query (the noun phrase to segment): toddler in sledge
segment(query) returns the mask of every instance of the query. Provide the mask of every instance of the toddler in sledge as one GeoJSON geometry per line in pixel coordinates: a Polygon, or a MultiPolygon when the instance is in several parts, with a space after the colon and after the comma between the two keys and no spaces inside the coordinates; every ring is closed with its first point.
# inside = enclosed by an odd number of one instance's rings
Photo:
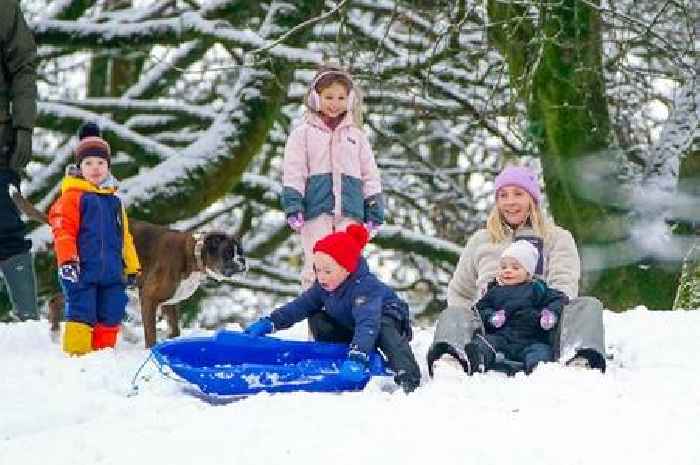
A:
{"type": "Polygon", "coordinates": [[[560,317],[563,306],[568,302],[568,298],[564,293],[549,287],[541,280],[533,278],[539,255],[538,249],[526,240],[519,240],[514,242],[503,251],[496,279],[489,283],[486,293],[475,305],[483,323],[485,334],[477,333],[465,347],[467,362],[466,370],[468,374],[487,371],[494,365],[498,352],[502,353],[508,359],[523,363],[525,372],[530,375],[538,363],[553,361],[553,350],[550,340],[550,336],[560,317]]]}

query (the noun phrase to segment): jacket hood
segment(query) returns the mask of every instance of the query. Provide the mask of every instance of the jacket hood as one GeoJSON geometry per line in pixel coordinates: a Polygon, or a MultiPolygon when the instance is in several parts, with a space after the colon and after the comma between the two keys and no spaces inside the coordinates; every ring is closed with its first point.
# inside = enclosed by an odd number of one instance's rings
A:
{"type": "Polygon", "coordinates": [[[117,191],[116,183],[111,175],[102,183],[100,187],[94,185],[90,182],[82,178],[69,175],[62,180],[61,187],[61,192],[64,193],[70,190],[77,190],[100,194],[113,194],[117,191]]]}

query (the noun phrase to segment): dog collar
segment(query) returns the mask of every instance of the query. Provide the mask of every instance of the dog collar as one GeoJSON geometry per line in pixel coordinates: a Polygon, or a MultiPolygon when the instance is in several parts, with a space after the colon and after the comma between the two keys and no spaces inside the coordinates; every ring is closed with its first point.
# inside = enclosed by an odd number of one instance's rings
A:
{"type": "Polygon", "coordinates": [[[196,263],[196,270],[202,272],[206,271],[202,254],[205,238],[205,234],[201,233],[194,233],[193,238],[195,239],[194,252],[195,259],[196,263]]]}

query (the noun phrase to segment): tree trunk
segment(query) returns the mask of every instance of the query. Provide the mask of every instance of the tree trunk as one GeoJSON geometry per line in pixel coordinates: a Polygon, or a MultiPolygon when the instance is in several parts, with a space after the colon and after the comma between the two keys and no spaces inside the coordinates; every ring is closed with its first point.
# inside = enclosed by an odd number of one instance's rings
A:
{"type": "MultiPolygon", "coordinates": [[[[684,262],[674,303],[673,309],[700,309],[700,217],[698,213],[700,202],[700,145],[695,145],[688,155],[681,161],[678,190],[682,197],[690,199],[689,205],[694,205],[694,210],[692,206],[688,211],[680,212],[681,217],[677,225],[676,232],[687,237],[695,236],[695,241],[687,255],[684,262]]],[[[697,118],[693,132],[697,133],[697,118]]],[[[694,108],[695,112],[697,116],[698,109],[694,108]]]]}
{"type": "Polygon", "coordinates": [[[511,84],[527,104],[528,137],[540,155],[551,214],[557,224],[571,231],[582,253],[584,276],[582,291],[600,298],[610,309],[623,310],[642,303],[652,308],[671,308],[675,283],[675,274],[649,260],[615,267],[608,264],[600,271],[590,272],[585,251],[587,246],[606,246],[620,237],[610,237],[610,227],[599,227],[603,223],[618,230],[623,220],[613,208],[581,195],[581,180],[585,178],[581,162],[588,156],[604,157],[609,145],[611,133],[602,69],[601,25],[599,14],[595,9],[577,0],[566,0],[539,6],[539,24],[533,24],[523,4],[509,4],[496,0],[488,0],[489,21],[496,24],[489,29],[489,38],[501,50],[509,65],[511,84]]]}

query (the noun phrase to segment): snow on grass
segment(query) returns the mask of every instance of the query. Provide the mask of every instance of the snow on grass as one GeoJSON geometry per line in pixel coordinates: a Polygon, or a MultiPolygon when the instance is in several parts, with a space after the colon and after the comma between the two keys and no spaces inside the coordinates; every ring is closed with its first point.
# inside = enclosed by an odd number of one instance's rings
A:
{"type": "MultiPolygon", "coordinates": [[[[122,342],[116,349],[68,359],[49,339],[46,321],[0,325],[0,350],[4,374],[0,383],[0,462],[45,465],[166,463],[170,465],[200,463],[265,464],[372,464],[376,463],[427,464],[649,464],[670,463],[675,465],[700,463],[700,394],[697,388],[700,375],[694,357],[700,350],[697,334],[700,312],[650,312],[640,308],[621,314],[606,313],[607,342],[614,357],[606,374],[550,364],[538,368],[533,375],[510,378],[495,373],[467,378],[450,363],[439,361],[435,380],[426,377],[417,392],[406,396],[387,378],[375,378],[363,392],[336,394],[295,393],[287,394],[262,394],[235,401],[207,400],[162,375],[149,363],[140,374],[138,394],[128,397],[132,377],[148,354],[141,346],[122,342]]],[[[417,329],[413,347],[423,371],[425,353],[431,341],[433,329],[417,329]]],[[[300,324],[278,336],[303,340],[306,325],[300,324]]]]}

